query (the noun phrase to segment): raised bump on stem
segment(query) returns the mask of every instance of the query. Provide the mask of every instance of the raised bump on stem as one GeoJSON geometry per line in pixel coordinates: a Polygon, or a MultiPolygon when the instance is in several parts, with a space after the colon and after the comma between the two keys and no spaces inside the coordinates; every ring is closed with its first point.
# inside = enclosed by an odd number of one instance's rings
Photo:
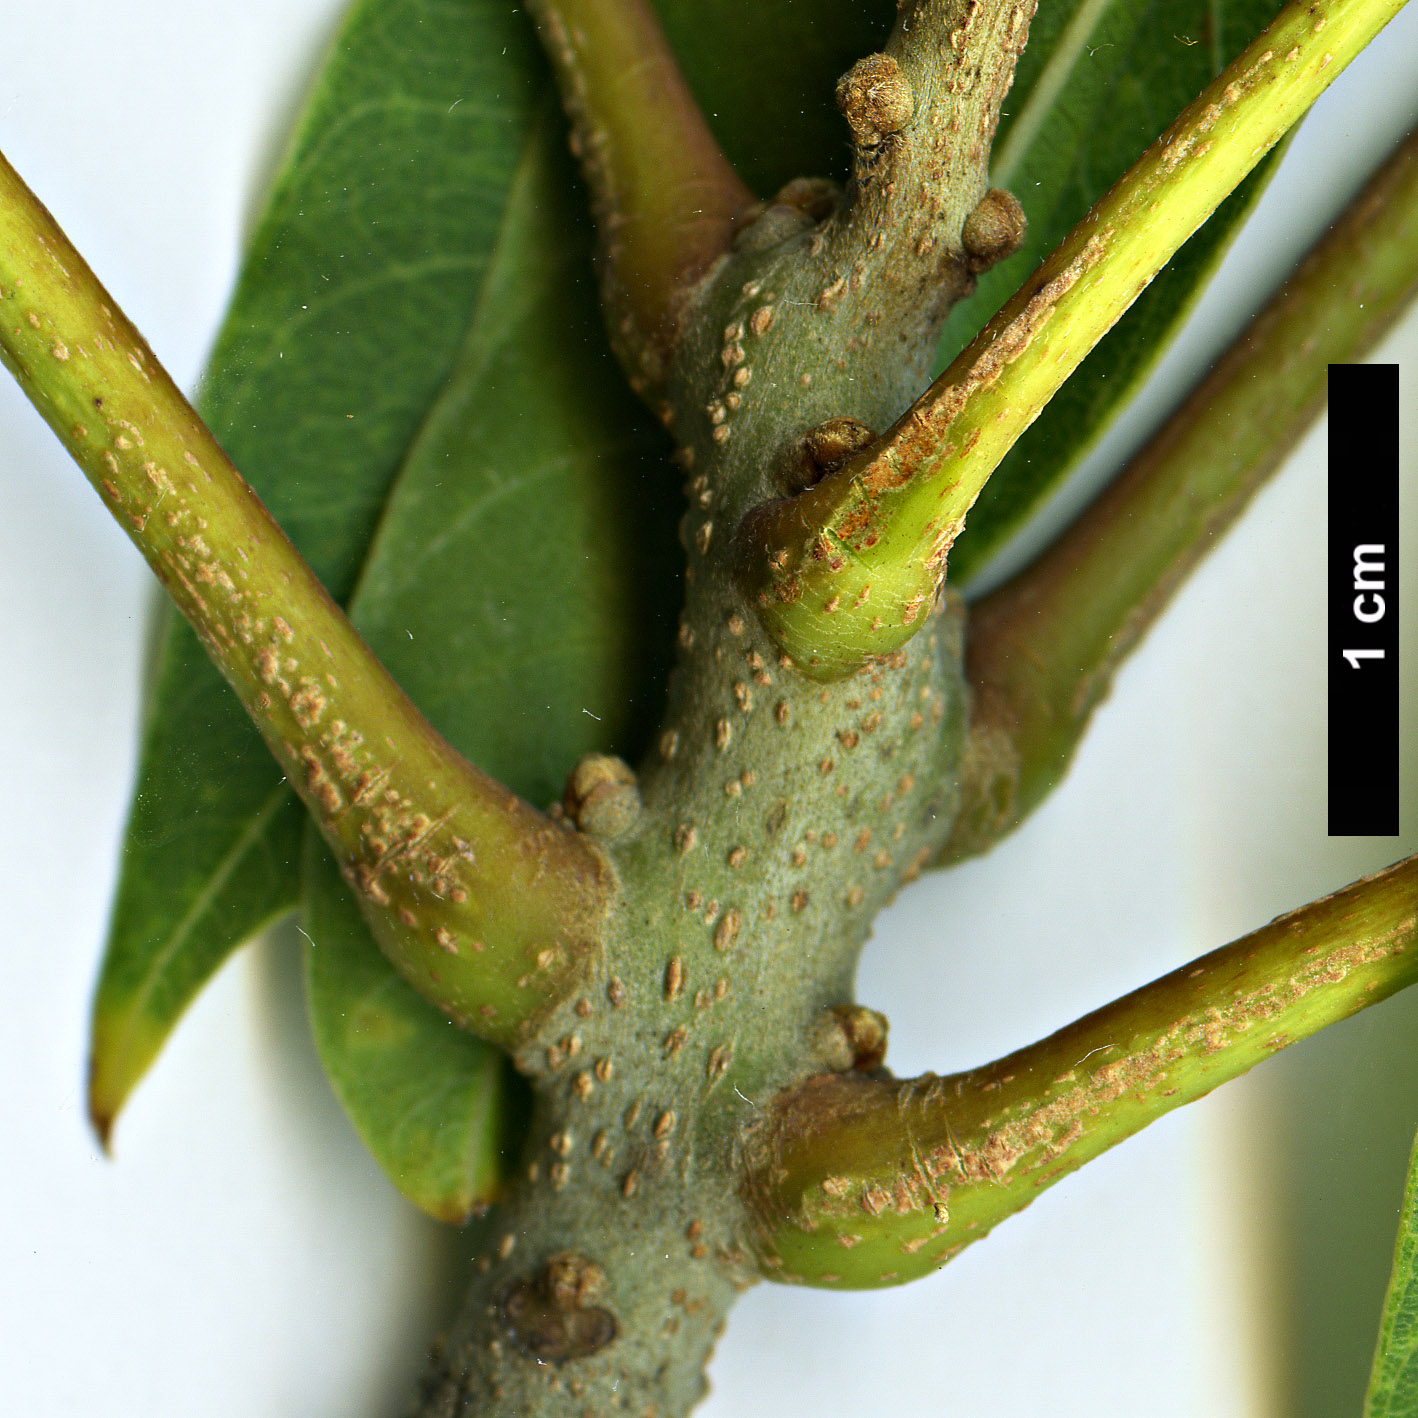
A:
{"type": "Polygon", "coordinates": [[[441,739],[376,660],[41,203],[0,157],[0,356],[144,556],[236,692],[330,844],[381,947],[417,988],[471,1030],[498,1043],[517,1043],[588,971],[611,885],[599,854],[476,769],[441,739]]]}
{"type": "Polygon", "coordinates": [[[1096,1011],[1048,1038],[982,1068],[952,1076],[899,1080],[820,1075],[780,1095],[749,1145],[745,1195],[757,1226],[760,1261],[769,1278],[837,1288],[864,1288],[904,1282],[930,1272],[1098,1154],[1286,1047],[1418,981],[1418,858],[1411,858],[1288,915],[1096,1011]]]}
{"type": "Polygon", "coordinates": [[[944,577],[947,554],[981,488],[1004,454],[1066,378],[1179,247],[1399,8],[1404,0],[1292,0],[1269,28],[1222,73],[1079,224],[949,368],[877,444],[803,494],[757,508],[744,523],[740,574],[773,638],[804,672],[821,679],[839,678],[897,647],[917,631],[944,577]]]}
{"type": "Polygon", "coordinates": [[[951,861],[983,850],[1022,821],[1061,779],[1096,706],[1108,692],[1114,675],[1193,568],[1238,516],[1315,418],[1324,404],[1328,364],[1360,359],[1418,291],[1418,135],[1411,133],[1202,382],[1100,498],[1035,563],[972,607],[967,632],[967,674],[975,694],[963,778],[964,801],[941,861],[951,861]]]}

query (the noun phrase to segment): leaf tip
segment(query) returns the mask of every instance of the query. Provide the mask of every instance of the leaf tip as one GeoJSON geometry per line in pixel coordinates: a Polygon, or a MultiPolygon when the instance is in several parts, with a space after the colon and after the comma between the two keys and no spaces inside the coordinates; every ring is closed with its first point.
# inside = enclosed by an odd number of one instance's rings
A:
{"type": "Polygon", "coordinates": [[[97,1069],[91,1065],[87,1110],[89,1121],[104,1156],[111,1160],[113,1156],[112,1134],[122,1099],[110,1100],[104,1096],[97,1082],[97,1069]]]}
{"type": "Polygon", "coordinates": [[[161,1038],[146,1047],[133,1047],[132,1040],[113,1028],[113,1017],[96,1010],[91,1029],[87,1087],[87,1111],[89,1122],[105,1156],[112,1157],[112,1135],[117,1118],[137,1084],[155,1057],[161,1038]]]}

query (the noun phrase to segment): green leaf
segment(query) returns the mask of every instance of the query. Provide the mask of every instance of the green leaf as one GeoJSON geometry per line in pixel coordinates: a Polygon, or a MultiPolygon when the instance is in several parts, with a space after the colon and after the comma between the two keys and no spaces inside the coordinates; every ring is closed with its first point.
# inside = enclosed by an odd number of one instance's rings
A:
{"type": "MultiPolygon", "coordinates": [[[[1278,0],[1235,0],[1223,7],[1210,0],[1068,0],[1038,10],[994,150],[990,181],[1014,192],[1023,203],[1030,228],[1022,251],[982,277],[976,295],[953,311],[943,338],[937,367],[944,368],[1021,282],[1177,114],[1278,12],[1278,0]]],[[[951,552],[951,580],[959,582],[977,570],[1068,475],[1163,352],[1264,186],[1277,155],[1273,154],[1211,217],[1103,341],[1001,463],[970,512],[966,528],[951,552]]]]}
{"type": "MultiPolygon", "coordinates": [[[[257,229],[203,390],[202,411],[219,438],[337,599],[350,593],[394,475],[459,350],[492,246],[524,133],[541,85],[541,61],[525,18],[497,0],[360,0],[341,29],[257,229]]],[[[170,625],[149,714],[113,925],[95,1004],[92,1110],[103,1132],[192,997],[235,947],[296,900],[300,814],[258,736],[184,624],[170,625]]]]}
{"type": "Polygon", "coordinates": [[[668,466],[669,443],[629,390],[608,350],[592,277],[591,234],[564,145],[560,116],[549,106],[521,143],[519,167],[475,315],[454,372],[413,446],[373,544],[350,612],[381,660],[445,737],[488,772],[535,804],[554,799],[576,757],[593,750],[635,751],[657,718],[679,595],[679,559],[673,550],[680,498],[668,466]]]}
{"type": "Polygon", "coordinates": [[[458,1225],[481,1205],[495,1199],[513,1162],[526,1109],[524,1090],[503,1053],[466,1033],[432,1007],[392,970],[376,947],[324,844],[312,830],[306,838],[304,927],[312,941],[306,952],[307,1001],[316,1045],[343,1105],[378,1163],[402,1193],[435,1218],[458,1225]]]}
{"type": "MultiPolygon", "coordinates": [[[[563,151],[560,120],[550,107],[526,137],[495,250],[462,354],[399,476],[351,607],[355,621],[380,658],[448,741],[523,796],[544,803],[557,795],[575,758],[591,750],[631,751],[652,725],[666,668],[679,579],[669,557],[678,502],[664,473],[664,441],[630,394],[604,343],[591,273],[590,235],[563,151]]],[[[304,888],[310,1010],[322,1062],[363,1139],[402,1192],[438,1217],[462,1216],[499,1178],[496,1135],[487,1120],[496,1051],[461,1033],[399,978],[380,954],[312,830],[304,888]]]]}
{"type": "Polygon", "coordinates": [[[1418,1138],[1415,1141],[1406,1181],[1392,1269],[1364,1411],[1364,1418],[1414,1418],[1418,1413],[1418,1138]]]}
{"type": "MultiPolygon", "coordinates": [[[[232,782],[210,781],[202,776],[209,754],[242,751],[250,723],[228,692],[236,713],[212,717],[199,740],[175,734],[166,718],[150,720],[143,753],[150,764],[130,816],[119,888],[93,1011],[88,1105],[91,1118],[105,1146],[120,1107],[156,1056],[182,1012],[235,945],[294,908],[303,814],[268,753],[265,777],[253,772],[232,782]],[[187,802],[189,811],[180,816],[172,810],[174,802],[187,802]]],[[[171,704],[180,703],[185,683],[169,663],[156,689],[171,704]]]]}

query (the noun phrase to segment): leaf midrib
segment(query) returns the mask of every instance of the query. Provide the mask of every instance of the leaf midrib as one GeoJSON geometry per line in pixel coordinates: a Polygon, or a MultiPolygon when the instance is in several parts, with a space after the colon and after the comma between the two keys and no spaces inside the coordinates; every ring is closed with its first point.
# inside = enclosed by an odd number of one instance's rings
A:
{"type": "MultiPolygon", "coordinates": [[[[514,210],[521,187],[527,181],[536,161],[543,138],[541,130],[551,104],[544,97],[540,113],[534,116],[529,124],[499,215],[497,236],[488,249],[479,286],[464,336],[464,351],[486,318],[486,308],[508,237],[510,213],[514,210]]],[[[408,442],[400,467],[387,492],[378,523],[371,538],[348,604],[356,617],[372,566],[377,565],[394,507],[399,500],[402,487],[414,464],[414,456],[440,408],[450,379],[459,376],[462,359],[461,353],[455,359],[443,386],[431,401],[419,428],[408,442]]]]}
{"type": "MultiPolygon", "coordinates": [[[[167,964],[184,946],[188,937],[208,910],[268,824],[294,795],[284,780],[269,793],[259,809],[253,814],[157,955],[153,957],[127,1016],[129,1021],[122,1034],[126,1050],[131,1043],[136,1021],[142,1018],[157,982],[165,972],[167,964]]],[[[272,913],[258,930],[270,924],[281,913],[272,913]]]]}

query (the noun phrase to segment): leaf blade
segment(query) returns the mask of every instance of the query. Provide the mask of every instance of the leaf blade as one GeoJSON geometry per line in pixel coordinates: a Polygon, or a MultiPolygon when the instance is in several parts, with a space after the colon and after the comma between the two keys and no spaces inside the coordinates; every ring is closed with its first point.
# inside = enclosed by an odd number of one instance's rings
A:
{"type": "MultiPolygon", "coordinates": [[[[254,775],[224,800],[226,814],[208,815],[206,831],[186,832],[177,843],[162,843],[170,882],[180,872],[183,912],[171,920],[125,872],[121,880],[93,1007],[88,1085],[88,1113],[102,1144],[107,1146],[115,1120],[128,1096],[155,1060],[178,1017],[239,941],[265,929],[297,906],[295,867],[304,816],[272,763],[268,791],[254,803],[248,799],[261,785],[254,775]],[[230,839],[223,829],[229,815],[240,825],[230,839]],[[206,839],[214,832],[221,834],[214,849],[206,839]]],[[[136,803],[128,828],[130,840],[147,843],[161,825],[148,804],[176,797],[161,790],[173,759],[165,756],[155,777],[160,789],[136,803]]],[[[229,716],[238,731],[246,728],[245,717],[229,716]]]]}
{"type": "Polygon", "coordinates": [[[604,339],[591,271],[591,235],[562,145],[560,121],[549,106],[527,134],[494,259],[454,372],[409,451],[363,571],[350,613],[390,670],[449,741],[521,796],[540,803],[559,796],[566,772],[579,755],[593,751],[633,752],[653,727],[678,592],[679,570],[657,547],[673,541],[679,501],[663,472],[669,444],[625,386],[604,339]]]}
{"type": "Polygon", "coordinates": [[[343,1108],[380,1167],[406,1197],[436,1219],[459,1225],[497,1196],[510,1167],[525,1103],[509,1061],[498,1049],[461,1030],[413,990],[380,955],[329,854],[312,827],[306,836],[304,928],[313,942],[304,951],[307,1009],[317,1050],[343,1108]]]}
{"type": "Polygon", "coordinates": [[[1418,1413],[1418,1138],[1416,1138],[1405,1182],[1402,1208],[1396,1237],[1394,1259],[1364,1409],[1364,1418],[1411,1418],[1418,1413]]]}

